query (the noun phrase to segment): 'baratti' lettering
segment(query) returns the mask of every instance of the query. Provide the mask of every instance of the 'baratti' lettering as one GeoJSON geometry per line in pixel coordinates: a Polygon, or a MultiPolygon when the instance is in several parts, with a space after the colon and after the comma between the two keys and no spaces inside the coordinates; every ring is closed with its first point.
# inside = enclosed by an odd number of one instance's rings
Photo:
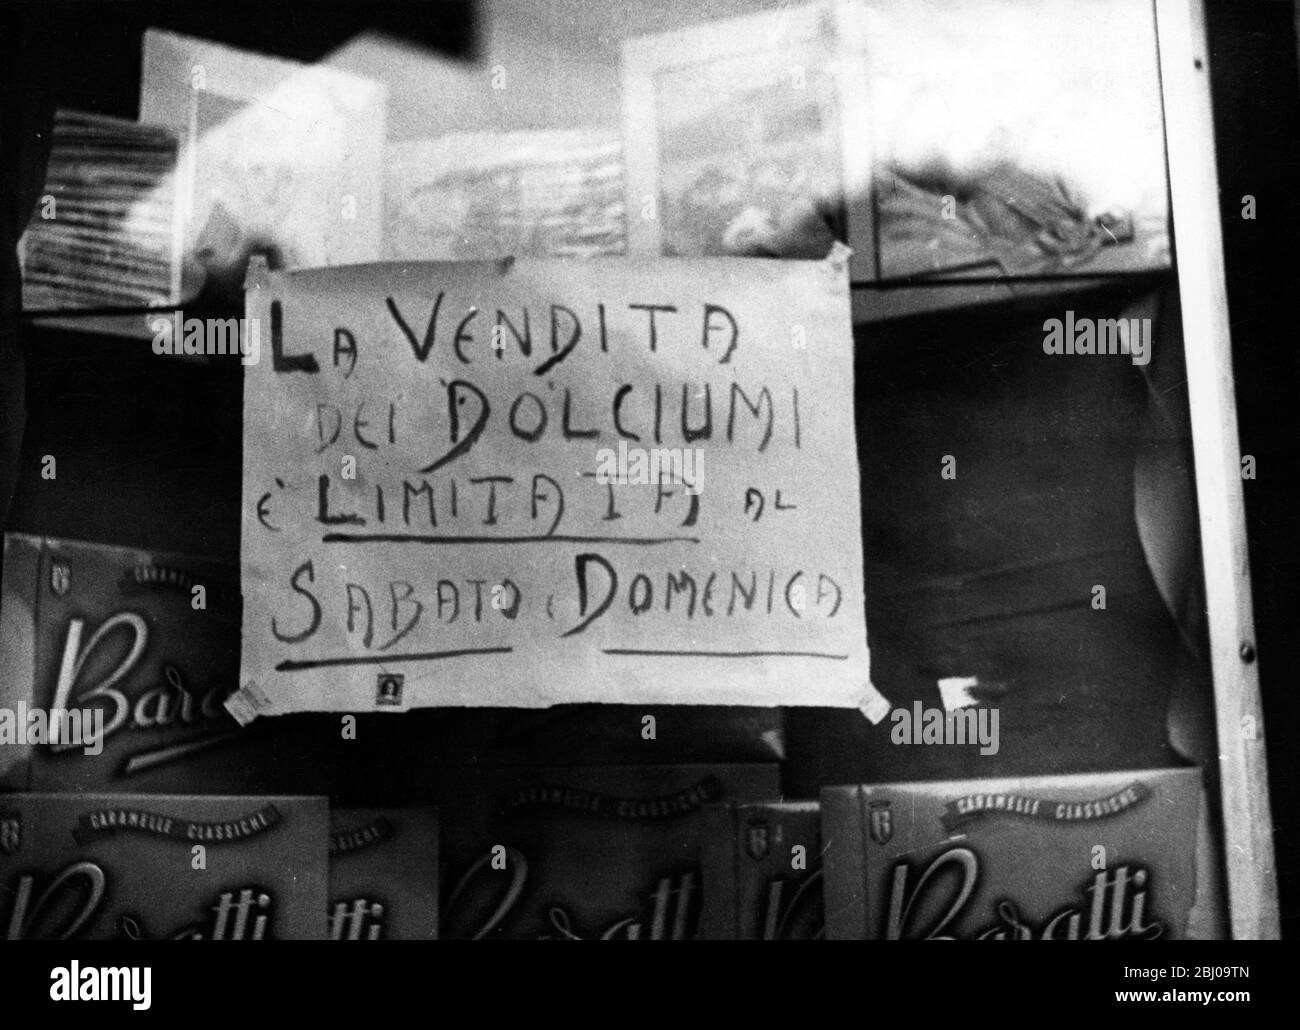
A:
{"type": "MultiPolygon", "coordinates": [[[[1160,922],[1144,923],[1149,871],[1139,866],[1122,866],[1095,874],[1091,883],[1080,890],[1088,898],[1087,927],[1083,932],[1083,909],[1067,907],[1057,911],[1039,929],[1021,920],[1016,906],[1008,899],[999,899],[994,907],[1001,921],[973,935],[976,940],[1113,940],[1125,938],[1156,939],[1165,932],[1160,922]]],[[[887,913],[886,939],[956,940],[948,929],[958,923],[975,891],[979,877],[979,860],[973,849],[952,848],[932,860],[908,894],[908,880],[912,867],[907,861],[897,863],[893,869],[887,913]],[[956,867],[959,879],[948,904],[931,927],[913,926],[913,911],[930,908],[921,903],[946,867],[956,867]]]]}

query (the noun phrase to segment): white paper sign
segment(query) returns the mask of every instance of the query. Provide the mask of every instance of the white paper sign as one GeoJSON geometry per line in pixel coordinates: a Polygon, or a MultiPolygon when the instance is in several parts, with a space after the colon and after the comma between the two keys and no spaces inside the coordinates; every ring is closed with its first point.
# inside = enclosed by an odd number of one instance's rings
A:
{"type": "Polygon", "coordinates": [[[848,284],[845,261],[819,262],[736,259],[375,265],[250,275],[246,312],[260,334],[260,360],[246,369],[244,418],[242,690],[229,705],[240,720],[295,711],[450,706],[544,706],[568,702],[857,706],[868,681],[848,284]]]}

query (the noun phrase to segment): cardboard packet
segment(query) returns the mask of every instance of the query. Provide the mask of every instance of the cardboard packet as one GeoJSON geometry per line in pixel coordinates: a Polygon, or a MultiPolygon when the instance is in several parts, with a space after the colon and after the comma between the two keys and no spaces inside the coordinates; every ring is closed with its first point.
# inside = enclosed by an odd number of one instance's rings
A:
{"type": "Polygon", "coordinates": [[[1075,939],[1094,940],[1183,938],[1196,893],[1195,854],[1201,779],[1198,768],[1183,768],[1063,776],[826,787],[822,792],[827,931],[829,939],[1075,939]]]}
{"type": "Polygon", "coordinates": [[[144,939],[227,940],[324,939],[326,930],[328,805],[325,798],[0,794],[0,930],[6,940],[75,939],[79,940],[144,939]]]}
{"type": "Polygon", "coordinates": [[[814,801],[718,806],[708,812],[702,869],[705,903],[698,936],[705,939],[780,940],[791,939],[820,939],[824,932],[819,804],[814,801]]]}
{"type": "Polygon", "coordinates": [[[777,765],[686,765],[470,769],[452,770],[430,788],[441,808],[443,870],[442,937],[465,939],[690,939],[696,936],[703,903],[701,866],[709,803],[730,801],[749,802],[779,798],[777,765]]]}
{"type": "Polygon", "coordinates": [[[439,833],[437,808],[333,809],[329,850],[329,936],[331,940],[436,939],[438,930],[438,857],[439,833]]]}

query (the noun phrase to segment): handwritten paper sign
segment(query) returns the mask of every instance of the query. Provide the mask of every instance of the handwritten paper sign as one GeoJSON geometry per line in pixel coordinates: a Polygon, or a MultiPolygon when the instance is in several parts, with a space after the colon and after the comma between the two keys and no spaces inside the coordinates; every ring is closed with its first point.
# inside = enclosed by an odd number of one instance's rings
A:
{"type": "Polygon", "coordinates": [[[244,418],[242,690],[227,704],[238,719],[297,711],[452,706],[544,706],[567,702],[857,706],[868,680],[847,272],[840,254],[823,262],[740,259],[387,264],[276,273],[255,266],[248,283],[247,315],[260,334],[260,361],[246,369],[244,418]]]}

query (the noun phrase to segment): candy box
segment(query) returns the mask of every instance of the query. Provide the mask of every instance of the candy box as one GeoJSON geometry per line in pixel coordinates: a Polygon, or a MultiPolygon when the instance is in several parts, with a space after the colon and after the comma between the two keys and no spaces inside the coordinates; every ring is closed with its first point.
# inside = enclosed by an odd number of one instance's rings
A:
{"type": "Polygon", "coordinates": [[[696,935],[703,899],[700,868],[708,804],[727,801],[752,802],[780,797],[777,765],[733,765],[545,767],[448,770],[429,785],[442,821],[443,894],[441,934],[443,938],[580,939],[690,939],[696,935]]]}
{"type": "Polygon", "coordinates": [[[705,939],[820,939],[824,929],[819,803],[815,802],[781,802],[760,804],[715,806],[707,814],[702,869],[704,907],[698,937],[705,939]]]}
{"type": "Polygon", "coordinates": [[[38,792],[109,792],[234,795],[253,793],[330,794],[357,782],[380,743],[374,732],[357,734],[366,742],[341,744],[339,719],[313,716],[241,728],[222,703],[237,688],[241,602],[237,567],[199,557],[147,549],[11,534],[4,541],[3,591],[0,601],[0,787],[38,792]],[[59,736],[38,732],[41,721],[67,723],[59,736]],[[5,734],[5,721],[24,732],[5,734]]]}
{"type": "Polygon", "coordinates": [[[0,794],[0,931],[5,939],[160,939],[215,940],[323,939],[326,931],[328,804],[325,798],[0,794]]]}
{"type": "Polygon", "coordinates": [[[1196,899],[1195,852],[1201,777],[1199,769],[1186,768],[1024,778],[824,787],[821,797],[828,938],[835,939],[1174,939],[1184,937],[1189,911],[1196,899]]]}
{"type": "Polygon", "coordinates": [[[330,940],[436,939],[438,928],[438,809],[426,808],[334,809],[331,814],[331,832],[329,848],[329,934],[330,940]]]}
{"type": "Polygon", "coordinates": [[[95,791],[243,793],[267,788],[264,763],[249,762],[252,734],[244,736],[221,702],[237,685],[240,597],[237,570],[218,563],[169,553],[10,534],[5,537],[3,587],[0,597],[0,706],[9,711],[68,712],[101,729],[93,748],[66,737],[55,740],[27,739],[0,748],[0,783],[14,788],[44,791],[95,791]]]}

